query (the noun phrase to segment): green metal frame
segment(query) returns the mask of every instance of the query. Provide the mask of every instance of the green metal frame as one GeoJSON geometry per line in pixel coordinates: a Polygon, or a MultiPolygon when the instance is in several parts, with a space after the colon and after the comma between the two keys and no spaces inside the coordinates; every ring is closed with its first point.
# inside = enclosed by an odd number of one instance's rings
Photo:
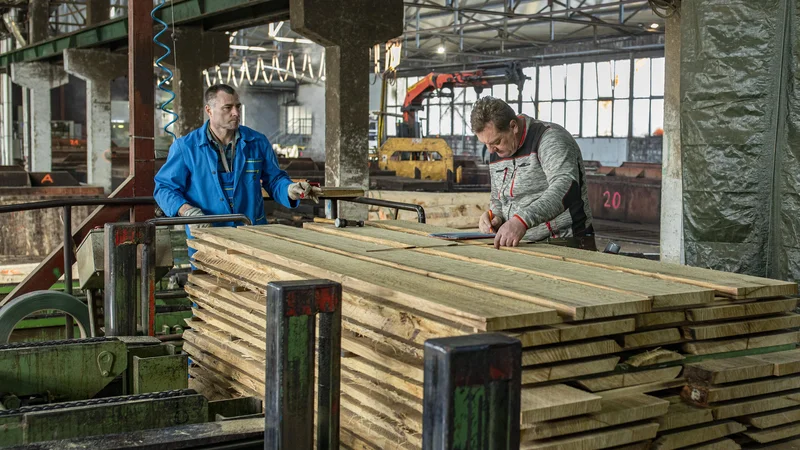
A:
{"type": "MultiPolygon", "coordinates": [[[[200,25],[209,30],[220,31],[242,28],[272,21],[289,19],[289,0],[186,0],[181,2],[175,2],[174,7],[169,3],[159,10],[157,16],[164,21],[178,25],[200,25]]],[[[112,47],[116,44],[121,47],[127,44],[128,28],[128,17],[121,17],[103,23],[12,51],[0,55],[0,70],[8,70],[11,64],[57,58],[61,57],[64,49],[77,48],[87,48],[105,46],[112,47]]]]}

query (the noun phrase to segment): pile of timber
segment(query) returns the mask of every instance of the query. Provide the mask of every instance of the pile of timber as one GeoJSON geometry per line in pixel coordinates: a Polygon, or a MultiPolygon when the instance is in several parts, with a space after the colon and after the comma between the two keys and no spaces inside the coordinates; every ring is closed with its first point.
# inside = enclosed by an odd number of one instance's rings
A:
{"type": "Polygon", "coordinates": [[[539,244],[496,250],[480,240],[457,243],[427,237],[429,233],[453,230],[407,221],[368,222],[365,228],[341,228],[310,222],[302,229],[279,226],[199,229],[189,245],[196,250],[195,265],[205,274],[192,274],[186,289],[196,304],[184,347],[194,363],[190,371],[193,387],[220,395],[233,390],[242,395],[263,395],[267,282],[323,278],[343,283],[343,299],[341,427],[343,448],[421,449],[423,376],[423,345],[426,339],[484,332],[503,332],[522,342],[521,440],[523,449],[584,450],[611,448],[745,448],[772,438],[781,443],[795,435],[788,430],[800,414],[762,419],[769,410],[746,406],[763,399],[781,413],[793,407],[794,394],[800,401],[800,387],[785,363],[800,340],[800,315],[795,314],[797,285],[792,283],[539,244]],[[726,364],[765,365],[736,377],[712,375],[729,371],[726,364]],[[745,404],[734,414],[716,412],[733,404],[745,404]]]}
{"type": "MultiPolygon", "coordinates": [[[[477,228],[480,217],[488,207],[488,192],[422,192],[379,190],[371,190],[366,194],[370,198],[421,205],[425,210],[427,223],[432,225],[462,229],[477,228]]],[[[369,220],[396,220],[417,221],[416,211],[398,211],[388,207],[369,206],[369,220]]]]}

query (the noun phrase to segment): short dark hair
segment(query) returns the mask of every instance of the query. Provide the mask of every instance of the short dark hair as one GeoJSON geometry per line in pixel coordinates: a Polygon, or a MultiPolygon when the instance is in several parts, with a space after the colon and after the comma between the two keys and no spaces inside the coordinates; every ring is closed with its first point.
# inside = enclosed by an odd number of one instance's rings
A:
{"type": "Polygon", "coordinates": [[[229,85],[225,84],[216,84],[209,87],[205,92],[204,96],[205,104],[209,104],[216,99],[217,93],[221,91],[226,93],[230,95],[235,95],[236,93],[235,89],[229,85]]]}
{"type": "Polygon", "coordinates": [[[515,111],[503,100],[491,96],[487,96],[479,99],[473,106],[470,120],[472,131],[476,133],[482,132],[486,125],[491,121],[498,131],[508,131],[510,127],[510,123],[517,118],[515,111]]]}

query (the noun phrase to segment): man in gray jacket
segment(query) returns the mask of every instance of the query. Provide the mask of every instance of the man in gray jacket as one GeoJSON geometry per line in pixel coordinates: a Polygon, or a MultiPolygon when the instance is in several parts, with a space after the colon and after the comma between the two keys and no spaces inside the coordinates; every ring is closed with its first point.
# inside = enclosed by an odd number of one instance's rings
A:
{"type": "Polygon", "coordinates": [[[520,241],[541,241],[590,250],[596,250],[584,168],[579,146],[570,133],[559,125],[536,120],[524,115],[517,116],[512,108],[502,100],[484,96],[475,103],[471,116],[472,130],[490,153],[491,200],[490,209],[481,216],[478,226],[482,232],[496,232],[495,247],[518,245],[520,241]]]}

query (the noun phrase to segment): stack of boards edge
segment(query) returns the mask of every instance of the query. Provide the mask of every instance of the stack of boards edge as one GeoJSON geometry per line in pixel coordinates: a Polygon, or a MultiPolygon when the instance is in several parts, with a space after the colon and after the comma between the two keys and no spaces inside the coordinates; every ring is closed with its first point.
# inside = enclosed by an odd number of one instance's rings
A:
{"type": "Polygon", "coordinates": [[[188,244],[197,251],[194,265],[205,274],[191,274],[186,290],[196,305],[185,336],[187,352],[192,356],[192,385],[220,396],[233,390],[242,395],[263,395],[266,307],[265,286],[272,281],[326,278],[343,284],[341,435],[343,448],[421,448],[423,371],[423,344],[427,339],[485,332],[500,332],[519,339],[523,347],[521,442],[524,449],[687,448],[740,448],[730,436],[742,433],[736,420],[721,420],[702,414],[709,407],[695,406],[678,395],[685,385],[683,367],[705,359],[790,349],[798,342],[796,302],[797,284],[545,245],[533,245],[498,251],[479,241],[457,244],[428,237],[428,233],[457,231],[407,221],[367,222],[367,227],[339,229],[326,224],[307,224],[305,229],[276,226],[203,229],[188,244]],[[694,426],[704,431],[687,433],[694,426]]]}

